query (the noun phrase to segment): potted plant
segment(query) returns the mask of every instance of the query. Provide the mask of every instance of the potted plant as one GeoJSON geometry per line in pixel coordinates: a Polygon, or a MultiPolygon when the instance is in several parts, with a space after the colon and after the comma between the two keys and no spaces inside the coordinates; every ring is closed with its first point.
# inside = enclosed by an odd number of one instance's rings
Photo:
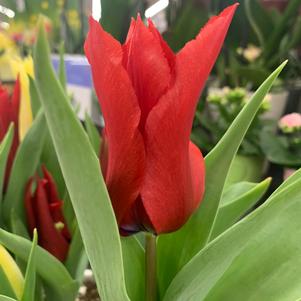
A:
{"type": "Polygon", "coordinates": [[[267,128],[261,133],[261,141],[265,155],[270,162],[283,166],[284,170],[284,180],[297,169],[301,166],[301,113],[292,113],[284,116],[279,120],[278,125],[278,131],[277,135],[273,129],[267,128]]]}
{"type": "MultiPolygon", "coordinates": [[[[206,104],[197,111],[194,123],[194,127],[192,133],[192,139],[200,148],[206,152],[211,151],[226,131],[247,102],[249,94],[245,89],[241,88],[230,89],[229,87],[222,89],[209,89],[206,104]]],[[[260,134],[264,127],[271,122],[264,117],[269,112],[270,106],[268,96],[262,104],[251,125],[246,135],[232,164],[228,178],[228,184],[238,182],[243,180],[256,182],[261,178],[265,165],[265,158],[259,138],[260,134]]]]}

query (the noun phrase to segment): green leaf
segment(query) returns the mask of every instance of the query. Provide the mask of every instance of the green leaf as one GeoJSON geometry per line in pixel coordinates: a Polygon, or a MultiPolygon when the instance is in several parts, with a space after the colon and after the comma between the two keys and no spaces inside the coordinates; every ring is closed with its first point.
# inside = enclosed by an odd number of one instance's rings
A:
{"type": "Polygon", "coordinates": [[[32,245],[29,257],[28,262],[27,268],[25,276],[25,281],[23,294],[21,300],[22,301],[35,301],[35,295],[36,275],[36,258],[37,238],[37,232],[35,228],[34,232],[32,245]]]}
{"type": "Polygon", "coordinates": [[[0,301],[16,301],[18,300],[2,295],[0,295],[0,301]]]}
{"type": "Polygon", "coordinates": [[[99,132],[93,121],[90,116],[86,113],[85,118],[85,126],[87,134],[95,152],[97,155],[98,156],[100,152],[101,141],[101,137],[99,132]]]}
{"type": "Polygon", "coordinates": [[[4,271],[0,264],[0,293],[10,297],[16,298],[16,296],[12,287],[4,271]]]}
{"type": "MultiPolygon", "coordinates": [[[[65,193],[65,185],[61,170],[58,161],[51,137],[48,129],[44,129],[46,131],[43,150],[41,156],[41,161],[47,168],[47,169],[52,175],[55,181],[60,196],[62,197],[65,193]]],[[[34,117],[41,106],[41,102],[38,90],[35,81],[30,77],[30,85],[31,103],[34,117]]]]}
{"type": "Polygon", "coordinates": [[[212,151],[205,157],[206,169],[206,179],[205,194],[199,209],[194,213],[190,219],[181,229],[174,233],[160,236],[158,240],[159,284],[161,295],[165,290],[170,282],[179,270],[200,250],[208,243],[212,230],[226,178],[233,159],[250,125],[260,106],[262,101],[286,63],[286,61],[273,72],[254,94],[252,98],[245,106],[233,122],[226,133],[212,151]]]}
{"type": "Polygon", "coordinates": [[[41,105],[37,88],[35,82],[33,78],[29,76],[30,92],[30,97],[32,113],[34,118],[35,118],[38,113],[40,109],[41,105]]]}
{"type": "Polygon", "coordinates": [[[59,50],[60,57],[59,64],[59,69],[58,74],[59,80],[61,84],[63,89],[66,90],[66,73],[64,57],[64,51],[65,53],[64,46],[64,42],[61,42],[61,44],[59,50]]]}
{"type": "Polygon", "coordinates": [[[123,255],[123,259],[125,271],[125,277],[127,290],[131,301],[139,301],[144,300],[145,296],[145,253],[144,249],[139,242],[136,237],[132,236],[128,237],[122,237],[121,239],[123,255]]]}
{"type": "Polygon", "coordinates": [[[271,182],[271,178],[268,178],[258,184],[254,183],[244,182],[235,184],[230,186],[224,191],[222,196],[210,239],[211,240],[223,232],[237,221],[260,200],[267,190],[271,182]]]}
{"type": "Polygon", "coordinates": [[[4,201],[3,209],[4,211],[4,218],[7,224],[10,224],[10,220],[12,209],[13,209],[18,217],[26,224],[25,220],[24,199],[24,191],[29,178],[33,176],[36,171],[39,161],[44,142],[46,127],[45,119],[42,112],[40,112],[34,121],[31,127],[24,138],[18,149],[12,168],[4,201]]]}
{"type": "Polygon", "coordinates": [[[261,180],[265,161],[265,158],[261,156],[243,155],[235,155],[235,157],[231,165],[228,175],[227,174],[226,186],[240,182],[246,181],[251,182],[257,182],[261,180]]]}
{"type": "MultiPolygon", "coordinates": [[[[36,252],[36,262],[37,272],[58,294],[60,298],[56,300],[63,301],[74,301],[75,297],[77,294],[79,286],[77,282],[73,280],[68,272],[62,263],[49,253],[41,247],[37,247],[36,252]]],[[[0,243],[6,247],[10,251],[25,261],[27,261],[29,257],[32,245],[31,241],[24,238],[8,232],[0,228],[0,243]]]]}
{"type": "Polygon", "coordinates": [[[7,160],[12,143],[14,132],[14,126],[15,125],[11,124],[5,136],[1,142],[0,147],[0,213],[2,213],[1,208],[2,207],[3,187],[5,176],[7,160]]]}
{"type": "Polygon", "coordinates": [[[84,276],[84,271],[88,266],[88,260],[84,247],[83,243],[78,226],[77,224],[75,230],[72,235],[72,239],[71,243],[69,247],[68,256],[65,265],[69,272],[72,277],[80,282],[82,282],[83,274],[84,276]]]}
{"type": "Polygon", "coordinates": [[[301,231],[301,179],[292,185],[284,189],[248,216],[214,240],[202,250],[180,271],[171,284],[163,301],[192,300],[200,301],[205,300],[256,300],[273,301],[277,300],[286,301],[295,300],[300,297],[301,287],[300,281],[301,267],[301,245],[300,241],[301,231]]]}
{"type": "Polygon", "coordinates": [[[118,228],[108,194],[101,173],[99,162],[85,132],[72,109],[70,104],[60,84],[57,80],[50,61],[50,55],[43,26],[40,26],[35,52],[36,80],[48,125],[70,197],[72,202],[88,257],[92,267],[99,292],[102,300],[124,301],[128,299],[125,286],[121,247],[118,228]]]}

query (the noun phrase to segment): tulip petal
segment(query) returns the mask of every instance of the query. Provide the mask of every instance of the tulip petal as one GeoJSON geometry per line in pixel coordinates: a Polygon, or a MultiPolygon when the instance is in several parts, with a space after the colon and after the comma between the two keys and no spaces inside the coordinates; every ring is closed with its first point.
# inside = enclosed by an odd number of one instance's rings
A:
{"type": "Polygon", "coordinates": [[[66,258],[68,251],[69,243],[63,236],[55,227],[55,223],[52,218],[50,213],[47,196],[45,188],[45,180],[41,179],[43,180],[38,180],[36,193],[34,199],[34,203],[33,205],[36,212],[35,216],[37,220],[37,228],[39,231],[39,244],[49,252],[63,262],[66,258]]]}
{"type": "Polygon", "coordinates": [[[149,114],[145,128],[146,162],[146,173],[141,195],[144,207],[156,233],[173,232],[183,225],[196,208],[201,199],[204,183],[204,170],[201,155],[196,153],[195,147],[191,146],[189,138],[196,105],[202,89],[220,50],[237,5],[233,5],[223,11],[219,16],[213,17],[201,31],[195,40],[188,43],[177,55],[175,69],[175,81],[168,91],[159,101],[149,114]],[[197,163],[197,167],[192,165],[197,163]]]}
{"type": "Polygon", "coordinates": [[[144,171],[145,150],[142,137],[138,129],[141,113],[136,95],[128,75],[122,64],[123,56],[122,46],[114,38],[104,31],[98,22],[90,18],[90,29],[85,44],[85,52],[91,65],[93,78],[96,91],[105,121],[105,127],[106,139],[108,150],[108,159],[105,178],[118,223],[122,219],[124,215],[138,196],[144,171]]]}
{"type": "Polygon", "coordinates": [[[171,72],[172,73],[173,73],[175,65],[175,55],[169,46],[162,37],[158,30],[157,29],[154,25],[151,19],[148,19],[149,29],[150,31],[159,42],[164,53],[166,59],[167,59],[171,72]]]}
{"type": "Polygon", "coordinates": [[[190,163],[191,175],[193,191],[193,200],[194,202],[193,207],[197,208],[200,201],[203,197],[205,186],[205,162],[201,152],[198,147],[191,142],[190,141],[189,148],[189,153],[190,163]]]}
{"type": "Polygon", "coordinates": [[[0,140],[3,139],[9,127],[10,123],[14,122],[14,136],[11,149],[9,155],[6,169],[5,180],[5,188],[7,184],[8,179],[12,165],[19,143],[18,117],[19,112],[20,100],[20,82],[18,77],[15,84],[12,96],[10,97],[7,90],[4,87],[0,86],[0,140]]]}
{"type": "Polygon", "coordinates": [[[150,29],[146,27],[138,15],[137,21],[132,21],[127,40],[123,47],[124,51],[124,56],[123,63],[128,73],[137,96],[141,110],[141,120],[140,129],[143,131],[146,119],[148,114],[161,97],[166,91],[171,80],[171,71],[169,65],[169,63],[161,46],[160,40],[153,33],[150,29]]]}

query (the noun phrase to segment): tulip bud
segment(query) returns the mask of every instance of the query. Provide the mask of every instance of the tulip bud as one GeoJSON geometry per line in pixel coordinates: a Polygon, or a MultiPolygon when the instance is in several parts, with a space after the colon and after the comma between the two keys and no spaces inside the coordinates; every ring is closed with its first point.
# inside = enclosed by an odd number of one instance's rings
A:
{"type": "Polygon", "coordinates": [[[14,129],[14,136],[12,146],[9,154],[5,178],[5,183],[7,184],[8,179],[11,167],[19,144],[18,120],[20,100],[20,82],[18,78],[15,84],[14,89],[11,95],[6,87],[0,85],[0,142],[6,134],[11,123],[13,122],[15,126],[14,129]]]}
{"type": "Polygon", "coordinates": [[[31,178],[27,186],[25,194],[25,205],[29,232],[33,234],[33,229],[36,228],[39,235],[39,239],[38,243],[49,252],[63,262],[67,257],[71,236],[64,218],[62,208],[63,203],[59,198],[55,182],[50,174],[45,167],[42,167],[44,177],[40,179],[31,178]],[[36,181],[36,187],[33,192],[34,184],[36,181]]]}
{"type": "MultiPolygon", "coordinates": [[[[12,257],[11,256],[1,244],[0,246],[0,267],[3,271],[11,286],[15,294],[18,299],[22,297],[24,286],[24,279],[22,274],[19,268],[12,257]]],[[[0,293],[1,295],[1,290],[0,293]]]]}

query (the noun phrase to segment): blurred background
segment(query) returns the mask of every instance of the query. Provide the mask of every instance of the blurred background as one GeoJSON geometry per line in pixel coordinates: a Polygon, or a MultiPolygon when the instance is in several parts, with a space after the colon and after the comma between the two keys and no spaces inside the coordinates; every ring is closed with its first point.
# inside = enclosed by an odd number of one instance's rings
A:
{"type": "Polygon", "coordinates": [[[239,154],[232,167],[235,171],[229,177],[228,182],[232,183],[243,180],[257,181],[264,176],[273,175],[277,183],[292,170],[301,166],[301,126],[293,126],[283,123],[282,117],[294,113],[295,120],[301,120],[301,0],[129,0],[0,0],[0,81],[8,84],[14,81],[21,64],[27,68],[31,68],[29,63],[37,33],[36,27],[39,16],[43,15],[53,54],[52,58],[54,67],[58,70],[60,53],[63,47],[68,90],[80,117],[84,119],[85,114],[89,114],[100,128],[103,126],[100,110],[94,95],[89,66],[83,54],[83,45],[88,28],[88,16],[92,15],[95,19],[100,20],[104,28],[122,43],[126,37],[131,17],[136,17],[138,13],[146,20],[150,17],[172,49],[177,52],[190,40],[194,38],[211,16],[219,13],[225,7],[236,2],[240,3],[222,50],[200,99],[193,126],[192,139],[202,150],[204,154],[210,151],[254,92],[269,74],[282,62],[288,58],[289,63],[263,105],[252,125],[240,149],[239,154]]]}

